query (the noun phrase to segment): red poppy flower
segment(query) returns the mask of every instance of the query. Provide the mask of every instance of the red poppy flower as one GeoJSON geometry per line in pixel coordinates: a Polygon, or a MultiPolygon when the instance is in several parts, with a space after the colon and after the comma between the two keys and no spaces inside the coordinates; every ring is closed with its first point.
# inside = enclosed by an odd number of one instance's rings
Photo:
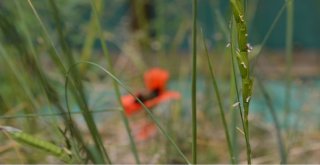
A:
{"type": "Polygon", "coordinates": [[[144,82],[146,87],[149,91],[158,90],[161,92],[165,90],[166,85],[169,78],[169,73],[166,71],[159,68],[154,68],[150,70],[146,72],[145,71],[144,78],[144,82]]]}
{"type": "MultiPolygon", "coordinates": [[[[147,91],[143,93],[141,92],[136,94],[136,98],[137,97],[147,106],[145,107],[151,108],[157,105],[162,102],[173,99],[178,99],[181,97],[179,92],[171,91],[167,91],[166,89],[166,85],[169,78],[169,73],[165,70],[158,68],[154,68],[144,73],[144,80],[147,91]]],[[[131,95],[126,95],[121,98],[122,99],[122,103],[124,107],[125,113],[129,116],[135,113],[141,111],[142,107],[138,101],[131,95]]]]}

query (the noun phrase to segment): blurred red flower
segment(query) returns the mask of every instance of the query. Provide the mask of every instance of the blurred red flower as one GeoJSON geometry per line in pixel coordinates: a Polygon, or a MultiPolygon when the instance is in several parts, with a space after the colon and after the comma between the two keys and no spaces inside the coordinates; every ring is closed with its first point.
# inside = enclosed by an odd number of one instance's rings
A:
{"type": "MultiPolygon", "coordinates": [[[[152,68],[144,73],[144,82],[146,87],[146,91],[144,92],[139,92],[135,95],[147,106],[145,107],[151,108],[157,105],[162,102],[169,100],[175,99],[179,99],[181,97],[179,92],[166,90],[166,85],[169,78],[169,74],[167,71],[160,68],[152,68]]],[[[126,95],[121,98],[121,99],[126,115],[130,116],[131,115],[142,110],[142,107],[138,101],[131,95],[126,95]]]]}

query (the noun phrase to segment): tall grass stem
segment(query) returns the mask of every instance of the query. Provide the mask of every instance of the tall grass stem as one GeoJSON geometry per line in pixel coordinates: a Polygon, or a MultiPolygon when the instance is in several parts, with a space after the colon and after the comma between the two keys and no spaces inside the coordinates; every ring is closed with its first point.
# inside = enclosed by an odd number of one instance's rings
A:
{"type": "MultiPolygon", "coordinates": [[[[236,93],[237,102],[240,103],[241,103],[240,88],[239,90],[238,84],[236,72],[236,62],[235,58],[236,54],[236,43],[237,45],[236,36],[236,29],[234,25],[236,21],[232,20],[231,25],[231,33],[230,38],[231,36],[231,42],[230,46],[231,54],[232,70],[234,85],[236,93]]],[[[246,128],[244,121],[243,106],[242,108],[241,104],[238,104],[239,111],[240,115],[241,123],[244,131],[244,135],[246,144],[247,158],[250,159],[251,159],[250,157],[251,149],[246,128]]]]}
{"type": "Polygon", "coordinates": [[[251,150],[249,138],[249,107],[252,95],[253,85],[253,79],[250,75],[251,70],[250,69],[250,63],[249,58],[247,53],[251,51],[250,47],[251,47],[249,43],[248,42],[248,35],[247,24],[245,16],[246,16],[245,8],[242,2],[237,0],[230,0],[231,5],[233,14],[233,19],[234,17],[237,33],[237,41],[238,49],[235,51],[239,70],[240,72],[242,83],[242,103],[244,111],[243,120],[244,118],[244,131],[246,135],[247,153],[248,158],[247,160],[248,164],[251,164],[251,150]]]}
{"type": "Polygon", "coordinates": [[[286,1],[287,5],[287,16],[286,38],[286,81],[285,100],[285,114],[284,116],[286,117],[284,121],[285,121],[284,125],[287,127],[288,126],[289,118],[287,117],[291,112],[291,90],[292,78],[291,74],[292,68],[292,58],[293,40],[294,16],[294,0],[288,0],[286,1]]]}
{"type": "Polygon", "coordinates": [[[256,78],[261,91],[266,102],[268,107],[269,107],[270,113],[273,120],[275,126],[276,134],[278,145],[280,155],[281,159],[281,164],[287,164],[287,158],[286,149],[281,133],[281,129],[279,120],[277,116],[276,111],[272,103],[272,100],[270,96],[265,88],[263,83],[261,79],[258,77],[256,78]]]}
{"type": "Polygon", "coordinates": [[[233,149],[230,136],[229,133],[228,125],[226,119],[223,106],[222,103],[221,96],[219,90],[218,85],[216,81],[213,69],[211,62],[210,55],[209,57],[208,51],[205,40],[203,36],[203,31],[202,34],[203,43],[205,51],[205,52],[207,59],[210,72],[210,75],[212,80],[212,84],[214,88],[217,99],[221,117],[224,128],[224,130],[227,142],[230,158],[232,164],[235,164],[235,157],[233,153],[233,149]]]}
{"type": "Polygon", "coordinates": [[[257,49],[259,50],[255,52],[255,54],[251,55],[255,58],[254,59],[252,63],[252,70],[254,70],[254,66],[255,67],[259,57],[260,57],[261,52],[270,36],[271,35],[273,30],[276,26],[282,15],[286,8],[287,4],[286,1],[282,6],[280,10],[278,12],[272,23],[269,28],[267,32],[259,46],[261,47],[257,49]]]}
{"type": "Polygon", "coordinates": [[[192,36],[192,85],[191,89],[192,101],[192,162],[193,164],[197,164],[197,116],[196,95],[197,89],[196,91],[197,77],[197,0],[193,0],[193,17],[192,36]]]}

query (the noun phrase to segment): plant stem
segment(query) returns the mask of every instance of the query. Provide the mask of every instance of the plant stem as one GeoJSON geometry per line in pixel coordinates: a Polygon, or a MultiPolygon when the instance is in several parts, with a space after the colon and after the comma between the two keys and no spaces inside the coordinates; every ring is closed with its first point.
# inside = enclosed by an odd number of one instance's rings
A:
{"type": "Polygon", "coordinates": [[[262,41],[260,44],[260,47],[256,53],[251,55],[254,57],[255,57],[252,63],[252,70],[254,70],[254,68],[256,65],[259,57],[260,57],[262,49],[263,49],[267,41],[272,33],[272,32],[277,24],[286,8],[287,4],[286,1],[278,12],[272,23],[269,28],[262,41]]]}
{"type": "Polygon", "coordinates": [[[193,164],[197,164],[197,116],[196,111],[197,113],[196,106],[196,85],[197,79],[196,81],[197,73],[197,58],[196,54],[197,50],[197,40],[196,42],[197,36],[197,0],[193,0],[193,19],[192,38],[193,43],[192,50],[192,92],[191,90],[192,94],[192,162],[193,164]]]}
{"type": "Polygon", "coordinates": [[[291,84],[292,79],[291,77],[292,59],[293,39],[293,20],[294,4],[294,0],[288,0],[286,1],[287,5],[287,18],[286,37],[286,82],[285,101],[285,115],[283,115],[287,118],[284,120],[285,124],[284,122],[285,127],[287,127],[289,121],[287,116],[290,114],[291,110],[290,104],[291,98],[291,84]]]}
{"type": "MultiPolygon", "coordinates": [[[[236,29],[234,26],[234,21],[233,19],[231,26],[231,42],[230,46],[231,52],[232,70],[234,81],[236,94],[237,98],[237,102],[240,103],[240,97],[239,91],[240,91],[237,84],[238,84],[236,73],[236,61],[234,58],[236,50],[235,51],[236,40],[235,35],[236,37],[236,29]]],[[[244,130],[244,133],[246,145],[247,156],[249,160],[250,157],[251,149],[249,141],[248,136],[245,125],[244,120],[243,108],[242,108],[241,104],[238,105],[240,115],[241,123],[244,130]]]]}
{"type": "Polygon", "coordinates": [[[249,112],[249,106],[251,98],[252,92],[253,80],[250,75],[250,65],[248,57],[248,53],[250,50],[250,46],[249,46],[247,41],[248,35],[247,27],[245,19],[245,13],[243,3],[237,0],[230,0],[230,1],[232,8],[234,18],[236,23],[237,31],[237,37],[238,49],[236,52],[237,61],[241,76],[242,80],[242,104],[244,108],[244,113],[243,117],[244,121],[244,131],[247,137],[246,136],[247,152],[248,160],[248,164],[251,164],[251,152],[249,140],[249,122],[248,118],[249,112]]]}
{"type": "MultiPolygon", "coordinates": [[[[234,100],[235,101],[239,103],[239,98],[237,94],[237,83],[234,70],[234,63],[232,53],[230,53],[231,55],[231,65],[232,69],[230,71],[230,105],[229,110],[231,113],[231,142],[233,147],[233,151],[232,151],[235,158],[235,164],[238,164],[239,160],[239,155],[238,150],[239,146],[238,141],[238,137],[237,132],[238,134],[237,127],[238,119],[237,110],[234,109],[237,107],[233,107],[234,100]]],[[[243,119],[241,109],[239,109],[241,120],[243,125],[243,119]]],[[[239,107],[241,107],[240,105],[239,107]]]]}
{"type": "Polygon", "coordinates": [[[276,114],[276,111],[272,103],[272,100],[270,96],[264,86],[260,78],[258,77],[257,76],[257,81],[261,91],[269,108],[271,115],[271,116],[274,121],[275,129],[276,129],[276,133],[278,144],[279,151],[281,159],[281,164],[287,164],[287,159],[286,148],[284,144],[283,139],[281,135],[281,130],[279,121],[276,114]]]}
{"type": "Polygon", "coordinates": [[[233,151],[233,149],[230,136],[229,133],[228,125],[226,119],[222,102],[219,90],[215,77],[213,70],[213,69],[210,58],[209,56],[207,47],[203,35],[202,36],[205,52],[207,57],[208,63],[209,68],[212,81],[212,82],[215,92],[218,102],[218,104],[222,121],[224,128],[224,130],[227,141],[230,157],[232,164],[236,164],[235,157],[233,151]]]}

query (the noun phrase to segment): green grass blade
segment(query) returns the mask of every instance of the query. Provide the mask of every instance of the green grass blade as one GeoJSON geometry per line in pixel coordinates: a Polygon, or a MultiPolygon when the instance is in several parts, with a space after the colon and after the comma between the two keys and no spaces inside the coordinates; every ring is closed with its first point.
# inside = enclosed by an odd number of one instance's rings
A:
{"type": "MultiPolygon", "coordinates": [[[[231,23],[231,33],[230,38],[231,36],[231,42],[230,47],[231,53],[232,69],[233,75],[236,91],[237,98],[237,102],[241,103],[240,90],[238,87],[236,71],[236,67],[237,63],[239,66],[239,62],[236,61],[235,57],[237,53],[236,44],[237,46],[237,30],[235,24],[235,20],[233,19],[231,23]]],[[[246,149],[247,157],[248,164],[251,164],[251,148],[249,139],[248,128],[245,121],[245,115],[244,111],[246,110],[243,110],[241,104],[238,105],[240,114],[241,122],[243,127],[246,145],[246,149]]]]}
{"type": "Polygon", "coordinates": [[[34,98],[31,91],[30,90],[27,85],[27,83],[25,79],[21,76],[19,76],[23,74],[18,70],[17,66],[15,66],[15,62],[13,61],[12,60],[7,53],[7,52],[4,47],[0,44],[0,51],[1,55],[3,58],[5,62],[9,67],[17,81],[19,83],[23,90],[23,95],[24,93],[32,105],[35,110],[38,109],[39,105],[38,104],[34,98]]]}
{"type": "Polygon", "coordinates": [[[273,30],[277,24],[286,8],[287,4],[288,3],[284,3],[280,10],[278,12],[275,18],[270,26],[270,27],[267,32],[259,46],[260,47],[254,48],[257,49],[252,52],[252,56],[254,59],[252,63],[253,63],[252,66],[252,70],[254,70],[254,66],[255,67],[259,57],[260,57],[262,49],[264,48],[265,44],[269,38],[272,33],[273,30]]]}
{"type": "Polygon", "coordinates": [[[197,0],[193,0],[193,18],[192,37],[192,83],[191,91],[192,99],[192,159],[193,157],[192,162],[193,164],[197,164],[197,116],[196,95],[197,89],[196,91],[197,77],[197,0]]]}
{"type": "MultiPolygon", "coordinates": [[[[231,70],[230,68],[230,90],[229,99],[230,101],[229,110],[231,113],[231,136],[231,143],[233,147],[233,151],[232,151],[235,158],[235,164],[238,164],[239,162],[239,151],[238,132],[237,128],[238,120],[238,114],[237,110],[239,110],[241,115],[241,111],[238,109],[237,109],[238,107],[234,105],[239,104],[240,106],[240,103],[237,96],[236,95],[236,86],[235,82],[236,82],[234,77],[235,75],[232,68],[231,70]],[[237,100],[239,101],[236,101],[237,100]]],[[[230,67],[234,68],[234,64],[232,59],[229,61],[233,62],[231,64],[232,66],[230,67]]],[[[230,57],[232,58],[231,55],[230,57]]]]}
{"type": "MultiPolygon", "coordinates": [[[[82,114],[82,112],[64,112],[60,113],[31,113],[20,115],[6,115],[0,116],[0,119],[12,119],[23,118],[27,118],[44,117],[61,116],[65,115],[82,114]]],[[[109,108],[111,109],[94,110],[89,112],[94,113],[98,113],[109,112],[120,111],[123,109],[115,108],[109,108]]]]}
{"type": "MultiPolygon", "coordinates": [[[[80,61],[86,61],[90,60],[92,53],[92,51],[96,37],[96,19],[95,12],[92,12],[90,18],[88,25],[87,24],[88,28],[87,33],[84,41],[84,45],[81,51],[80,61]]],[[[98,0],[92,2],[95,3],[97,13],[100,13],[102,10],[103,12],[103,7],[102,2],[104,1],[98,0]]],[[[82,74],[86,72],[86,65],[82,65],[80,69],[80,73],[82,73],[82,74]]]]}
{"type": "Polygon", "coordinates": [[[287,116],[291,113],[291,90],[292,78],[291,74],[292,70],[292,58],[293,42],[293,38],[294,18],[294,0],[288,0],[286,1],[287,5],[287,18],[286,37],[286,81],[285,100],[285,107],[284,107],[286,119],[284,121],[284,125],[287,126],[288,126],[288,120],[287,116]]]}
{"type": "Polygon", "coordinates": [[[277,116],[276,111],[272,103],[272,100],[270,96],[264,86],[260,78],[258,77],[257,76],[257,81],[264,98],[266,102],[275,126],[276,131],[276,135],[278,144],[279,151],[281,159],[281,164],[287,164],[287,156],[286,149],[281,133],[281,129],[279,120],[277,116]]]}
{"type": "Polygon", "coordinates": [[[218,102],[218,104],[222,121],[224,128],[225,136],[226,136],[229,153],[232,164],[235,164],[235,157],[233,154],[233,148],[232,146],[230,137],[229,132],[228,126],[225,115],[224,110],[222,103],[221,96],[219,91],[218,84],[217,84],[213,70],[212,63],[211,65],[211,60],[209,56],[208,51],[204,37],[202,31],[202,38],[205,51],[205,52],[207,59],[210,72],[210,75],[212,80],[212,84],[214,88],[215,92],[218,102]]]}
{"type": "MultiPolygon", "coordinates": [[[[241,102],[240,97],[240,91],[238,86],[238,82],[236,72],[236,61],[234,57],[235,57],[236,52],[235,48],[236,42],[236,40],[234,36],[236,35],[236,30],[234,26],[234,20],[231,25],[231,33],[233,33],[229,36],[231,36],[231,42],[230,47],[231,53],[232,70],[234,85],[236,93],[237,102],[239,103],[241,102]]],[[[243,127],[243,129],[245,129],[243,115],[243,110],[241,104],[238,104],[239,111],[241,120],[243,127]]]]}
{"type": "Polygon", "coordinates": [[[51,52],[50,54],[55,63],[56,63],[58,67],[62,73],[65,73],[65,68],[61,58],[58,54],[57,50],[53,42],[50,38],[49,32],[48,31],[44,24],[35,8],[32,3],[31,0],[28,0],[28,3],[32,10],[42,29],[44,33],[45,40],[50,43],[50,44],[52,48],[54,53],[51,55],[51,52]]]}
{"type": "Polygon", "coordinates": [[[18,142],[32,146],[39,149],[47,152],[50,154],[55,156],[60,159],[66,163],[70,163],[72,162],[71,157],[72,156],[70,151],[65,148],[58,147],[58,146],[54,144],[44,140],[38,138],[29,134],[25,133],[18,129],[12,127],[6,126],[0,126],[0,131],[2,131],[6,133],[8,133],[8,135],[18,142]]]}
{"type": "MultiPolygon", "coordinates": [[[[63,57],[66,57],[66,60],[69,66],[75,63],[75,61],[73,57],[72,53],[67,42],[67,40],[65,32],[63,28],[63,21],[60,14],[61,13],[54,0],[49,0],[49,3],[52,10],[53,16],[53,18],[56,24],[56,28],[58,33],[58,42],[60,45],[62,49],[63,55],[63,57]]],[[[75,76],[79,76],[77,75],[75,74],[75,76]]]]}

